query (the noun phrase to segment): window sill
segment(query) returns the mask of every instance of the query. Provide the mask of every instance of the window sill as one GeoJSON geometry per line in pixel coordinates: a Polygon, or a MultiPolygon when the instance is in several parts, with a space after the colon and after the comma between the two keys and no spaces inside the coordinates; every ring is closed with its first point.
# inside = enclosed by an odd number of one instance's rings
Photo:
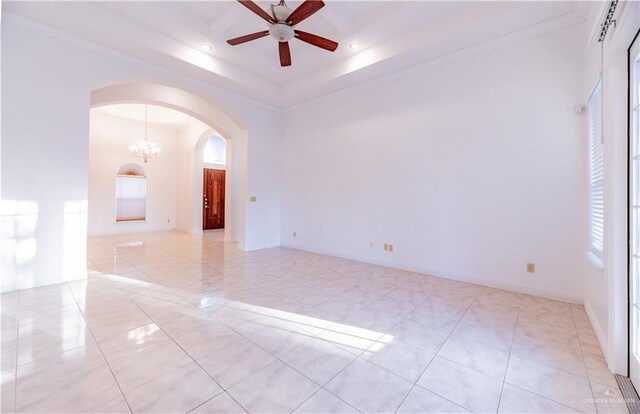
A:
{"type": "Polygon", "coordinates": [[[604,270],[604,265],[603,260],[591,251],[585,252],[585,256],[588,261],[595,269],[600,270],[604,270]]]}
{"type": "Polygon", "coordinates": [[[116,220],[115,223],[124,223],[141,222],[146,222],[146,219],[135,219],[133,220],[116,220]]]}

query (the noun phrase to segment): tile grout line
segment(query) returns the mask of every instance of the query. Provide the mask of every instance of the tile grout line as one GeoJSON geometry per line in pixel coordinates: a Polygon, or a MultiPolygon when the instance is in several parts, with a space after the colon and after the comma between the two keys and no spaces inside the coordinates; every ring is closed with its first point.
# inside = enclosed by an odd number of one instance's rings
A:
{"type": "MultiPolygon", "coordinates": [[[[134,301],[132,299],[132,303],[143,313],[174,343],[209,377],[213,381],[219,386],[222,391],[198,405],[189,410],[188,412],[192,411],[216,397],[223,393],[225,393],[231,397],[244,411],[248,413],[246,409],[228,393],[227,393],[225,388],[208,373],[182,346],[178,344],[172,336],[168,333],[146,312],[134,301]]],[[[144,383],[145,384],[140,384],[137,388],[154,380],[151,380],[144,383]]],[[[236,341],[227,345],[228,346],[232,346],[236,341]]]]}
{"type": "MultiPolygon", "coordinates": [[[[327,381],[320,387],[323,389],[351,406],[352,405],[348,403],[324,387],[335,378],[357,360],[361,358],[364,353],[365,353],[381,339],[397,326],[403,322],[416,309],[429,299],[432,295],[429,296],[413,307],[413,309],[405,314],[399,321],[386,331],[376,340],[370,340],[374,343],[365,349],[355,358],[327,381]]],[[[404,380],[407,379],[371,361],[366,361],[387,372],[404,380]]],[[[388,295],[397,289],[393,289],[392,291],[387,293],[371,303],[375,302],[383,298],[387,298],[387,297],[398,300],[397,298],[388,295]]],[[[386,314],[392,315],[387,312],[374,308],[373,309],[386,314]]],[[[354,314],[360,312],[363,308],[352,313],[354,314]]],[[[298,407],[298,408],[306,402],[311,396],[298,407]]],[[[365,308],[370,305],[365,305],[365,308]]],[[[346,321],[346,318],[342,319],[346,321]]],[[[423,349],[418,347],[417,347],[419,349],[423,349]]],[[[356,410],[361,411],[356,408],[356,410]]]]}
{"type": "Polygon", "coordinates": [[[566,412],[571,412],[582,413],[582,412],[576,409],[556,400],[524,388],[518,385],[513,384],[505,381],[505,383],[512,387],[518,388],[518,389],[536,396],[548,401],[552,402],[565,408],[572,411],[568,411],[566,412]]]}
{"type": "Polygon", "coordinates": [[[110,365],[97,339],[86,318],[85,314],[81,308],[75,295],[73,291],[70,287],[68,282],[64,283],[70,292],[78,308],[82,315],[88,330],[91,334],[93,339],[95,342],[97,347],[101,354],[103,359],[109,370],[115,382],[118,387],[125,402],[126,403],[130,413],[134,413],[133,412],[130,405],[110,365]]]}
{"type": "MultiPolygon", "coordinates": [[[[303,376],[313,382],[317,384],[317,383],[295,368],[291,366],[284,361],[282,361],[279,357],[263,347],[250,338],[234,328],[234,327],[228,324],[223,320],[197,306],[192,304],[196,309],[201,311],[205,313],[213,318],[219,323],[224,326],[230,329],[240,336],[265,352],[272,356],[275,360],[246,377],[240,380],[227,388],[223,388],[225,391],[231,388],[241,382],[254,375],[258,372],[261,371],[271,365],[277,360],[283,363],[303,376]]],[[[215,353],[234,344],[228,344],[228,345],[218,350],[206,354],[203,358],[207,356],[215,353]]],[[[293,351],[306,344],[306,342],[292,349],[288,352],[285,355],[293,351]]],[[[313,333],[309,332],[308,333],[309,336],[318,339],[322,339],[315,336],[313,333]]],[[[263,315],[277,319],[281,320],[283,319],[276,318],[269,315],[263,315]]],[[[297,332],[288,331],[292,333],[297,334],[297,332]]],[[[170,338],[171,336],[165,332],[170,338]]],[[[253,322],[251,321],[243,321],[246,322],[253,322]]],[[[161,330],[162,328],[158,325],[161,330]]],[[[152,317],[148,316],[150,319],[152,317]]]]}
{"type": "MultiPolygon", "coordinates": [[[[417,383],[426,370],[441,348],[448,339],[453,333],[453,332],[462,319],[469,309],[472,304],[469,304],[463,313],[456,324],[447,337],[440,346],[434,355],[434,357],[427,365],[424,369],[419,377],[418,377],[409,391],[405,396],[398,406],[395,411],[400,407],[408,395],[413,389],[416,385],[417,386],[426,390],[425,388],[419,386],[417,383]]],[[[385,334],[373,342],[376,342],[393,329],[398,325],[405,321],[410,314],[414,312],[417,308],[426,302],[435,294],[431,294],[421,302],[417,305],[409,312],[398,322],[391,328],[385,332],[385,334]]],[[[328,381],[324,384],[327,384],[336,377],[350,365],[358,359],[370,348],[375,344],[372,345],[358,355],[355,359],[336,374],[328,381]]],[[[405,378],[393,372],[386,368],[379,365],[372,361],[366,361],[385,371],[406,381],[410,382],[405,378]]],[[[459,406],[460,405],[430,390],[427,391],[431,392],[448,401],[454,404],[459,406]]],[[[329,390],[328,390],[322,386],[324,390],[335,396],[343,401],[340,397],[334,394],[329,390]]],[[[381,298],[389,296],[388,294],[381,296],[381,298]]],[[[417,347],[416,348],[424,350],[423,348],[417,347]]],[[[381,311],[380,312],[386,313],[388,312],[381,311]]],[[[457,361],[456,364],[461,365],[457,361]]],[[[412,344],[408,346],[413,346],[412,344]]],[[[427,352],[431,352],[426,350],[425,350],[427,352]]],[[[469,367],[464,366],[467,368],[469,367]]],[[[436,328],[430,327],[436,329],[436,328]]],[[[424,325],[427,326],[429,325],[424,325]]]]}
{"type": "Polygon", "coordinates": [[[586,378],[589,385],[589,389],[591,393],[591,396],[593,400],[593,405],[597,413],[599,412],[597,404],[595,403],[596,399],[593,390],[592,382],[589,373],[589,371],[586,364],[585,359],[584,353],[582,345],[582,341],[578,332],[577,326],[575,322],[573,307],[569,304],[570,309],[571,317],[578,341],[579,348],[581,353],[582,361],[584,365],[587,376],[586,378]]]}
{"type": "MultiPolygon", "coordinates": [[[[469,310],[472,304],[467,306],[464,312],[458,320],[453,328],[442,343],[438,348],[433,357],[414,382],[412,386],[402,399],[399,404],[394,411],[396,414],[398,410],[402,405],[408,396],[413,390],[417,386],[417,383],[424,374],[433,361],[438,355],[438,354],[444,345],[448,340],[469,310]]],[[[456,405],[461,406],[447,398],[436,393],[430,390],[428,391],[433,393],[446,400],[456,405]]],[[[425,303],[426,301],[429,299],[425,299],[425,303]]]]}
{"type": "MultiPolygon", "coordinates": [[[[570,410],[579,411],[575,408],[571,407],[564,403],[556,400],[548,396],[542,395],[536,392],[529,389],[523,388],[522,386],[511,383],[506,381],[506,371],[505,374],[505,383],[511,386],[532,394],[536,396],[562,406],[570,410]]],[[[540,365],[546,368],[552,369],[559,370],[571,375],[585,379],[590,380],[586,377],[582,377],[582,376],[558,367],[551,366],[534,359],[528,358],[529,357],[518,356],[518,358],[525,359],[540,365]]]]}
{"type": "Polygon", "coordinates": [[[336,395],[328,390],[325,389],[324,386],[319,386],[321,387],[308,397],[306,399],[290,412],[290,414],[295,412],[314,396],[320,392],[321,390],[326,392],[338,399],[349,406],[355,410],[360,413],[364,413],[363,412],[346,401],[339,396],[336,395]]]}
{"type": "MultiPolygon", "coordinates": [[[[235,401],[240,405],[240,407],[247,411],[242,405],[235,400],[232,395],[227,392],[227,389],[229,389],[241,382],[256,374],[271,365],[277,361],[281,362],[297,372],[304,377],[322,387],[322,386],[304,374],[280,359],[281,358],[277,356],[261,346],[249,337],[236,330],[235,328],[225,322],[214,315],[204,310],[180,294],[180,292],[172,288],[172,293],[183,299],[192,306],[197,309],[211,316],[218,322],[232,330],[242,337],[273,357],[275,358],[275,360],[248,376],[244,378],[225,389],[225,388],[218,384],[223,390],[227,394],[235,401]]],[[[278,293],[267,288],[264,288],[259,285],[254,284],[256,283],[246,282],[250,285],[270,291],[272,293],[278,293]]],[[[159,328],[169,337],[175,342],[171,336],[166,332],[158,325],[159,328]]],[[[206,370],[205,370],[194,360],[199,367],[204,371],[217,383],[209,374],[206,370]]],[[[288,352],[287,354],[304,345],[305,344],[301,344],[288,352]]],[[[310,332],[307,333],[317,339],[322,339],[310,332]]],[[[180,345],[176,343],[189,357],[191,357],[180,345]]],[[[266,316],[285,321],[285,320],[268,315],[264,315],[266,316]]],[[[146,312],[139,307],[137,303],[134,302],[141,311],[146,314],[146,312]]],[[[153,322],[153,319],[147,313],[147,315],[153,322]]],[[[220,349],[223,349],[233,344],[230,344],[220,349]]],[[[158,298],[154,298],[152,299],[162,300],[158,298]]],[[[209,353],[211,354],[217,352],[217,351],[209,353]]],[[[299,302],[295,298],[294,301],[299,302]]],[[[176,270],[178,269],[171,267],[176,270]]],[[[193,278],[197,281],[198,279],[193,278]]],[[[300,303],[304,305],[301,301],[300,303]]],[[[296,333],[295,331],[291,333],[296,333]]]]}
{"type": "MultiPolygon", "coordinates": [[[[588,372],[585,365],[585,372],[587,372],[587,375],[578,374],[574,371],[572,371],[560,366],[553,365],[549,363],[531,356],[518,355],[517,357],[521,359],[525,359],[529,361],[534,362],[547,368],[551,368],[578,377],[589,380],[588,372]]],[[[550,345],[557,346],[565,346],[559,341],[552,340],[553,343],[550,345]]],[[[555,329],[559,329],[566,330],[558,325],[553,325],[549,324],[548,327],[555,329]]],[[[525,333],[524,335],[528,338],[537,339],[525,333]]],[[[578,338],[578,345],[580,345],[580,340],[576,330],[576,338],[578,338]]],[[[580,359],[584,366],[584,358],[580,359]]],[[[528,318],[525,314],[522,318],[528,318]]],[[[582,349],[581,351],[581,356],[582,358],[582,349]]],[[[562,303],[568,303],[567,301],[562,303]]],[[[548,399],[548,397],[543,397],[548,399]]]]}
{"type": "MultiPolygon", "coordinates": [[[[294,367],[283,361],[279,357],[263,347],[259,344],[254,341],[249,337],[236,330],[231,326],[220,320],[211,315],[213,317],[220,323],[232,330],[249,342],[274,358],[274,361],[273,361],[249,375],[234,383],[225,389],[223,388],[225,391],[232,388],[242,382],[279,361],[317,385],[322,386],[294,367]]],[[[301,344],[283,355],[284,356],[293,351],[306,344],[301,344]]],[[[221,350],[230,346],[234,344],[230,344],[220,349],[221,350]]],[[[206,355],[214,354],[219,351],[219,350],[212,352],[206,355]]],[[[317,337],[313,337],[317,339],[322,339],[317,337]]]]}
{"type": "MultiPolygon", "coordinates": [[[[127,300],[133,302],[130,297],[136,293],[131,293],[131,291],[124,289],[117,289],[124,293],[128,293],[129,294],[127,300]]],[[[76,303],[76,306],[79,306],[77,300],[74,294],[74,299],[76,303]]],[[[252,342],[250,338],[246,337],[243,335],[239,333],[241,335],[247,339],[252,342]]],[[[161,300],[163,300],[159,298],[155,298],[153,299],[161,300]]],[[[325,341],[324,339],[320,338],[317,339],[325,341]]],[[[253,343],[257,346],[259,346],[260,345],[253,343]]],[[[167,334],[170,338],[171,336],[167,334]]],[[[327,341],[325,342],[329,342],[331,341],[327,341]]],[[[277,358],[277,357],[275,358],[279,359],[281,358],[277,358]]],[[[294,369],[296,368],[291,367],[294,369]]],[[[303,375],[305,374],[300,373],[303,375]]],[[[68,284],[67,287],[68,289],[68,284]]],[[[85,321],[86,323],[86,318],[85,321]]],[[[94,338],[95,340],[95,335],[94,338]]],[[[97,339],[96,342],[97,344],[97,339]]],[[[302,346],[301,344],[300,346],[302,346]]],[[[292,349],[291,351],[293,351],[292,349]]],[[[273,356],[275,357],[275,355],[273,356]]],[[[283,360],[282,362],[284,362],[283,360]]]]}
{"type": "Polygon", "coordinates": [[[227,395],[230,398],[246,413],[248,414],[248,411],[230,394],[225,390],[223,389],[224,390],[220,393],[210,398],[193,408],[186,412],[186,414],[192,413],[195,410],[201,407],[216,398],[223,394],[227,395]]]}
{"type": "MultiPolygon", "coordinates": [[[[280,278],[278,279],[289,283],[295,283],[290,280],[291,279],[280,278]]],[[[513,335],[512,337],[512,341],[511,346],[509,352],[509,359],[510,359],[513,346],[513,335]]],[[[258,344],[256,344],[248,338],[241,334],[244,338],[248,339],[249,341],[253,343],[257,346],[261,348],[258,344]]],[[[200,279],[198,279],[194,277],[188,276],[191,278],[195,280],[198,280],[203,281],[200,279]]],[[[357,360],[366,350],[362,352],[361,352],[359,356],[356,357],[357,360]]],[[[342,296],[330,295],[335,298],[339,298],[342,296]]],[[[154,299],[162,300],[163,299],[152,297],[154,296],[148,296],[154,299]]],[[[177,293],[175,292],[173,292],[173,289],[169,289],[172,291],[170,292],[168,293],[175,294],[177,293]]],[[[506,382],[503,377],[503,381],[502,388],[504,388],[504,382],[506,382]]],[[[502,395],[502,389],[499,401],[500,402],[502,395]]],[[[453,331],[452,331],[447,338],[452,335],[453,331]]],[[[324,339],[320,338],[318,339],[325,341],[324,339]]],[[[462,318],[462,316],[458,322],[459,323],[462,318]]],[[[575,325],[575,317],[574,319],[574,327],[575,325]]],[[[299,302],[295,299],[292,299],[297,302],[299,302]]],[[[311,305],[309,306],[311,306],[315,308],[315,306],[311,305]]],[[[417,380],[415,384],[414,382],[414,386],[415,386],[417,382],[417,380]]],[[[403,320],[406,319],[406,315],[404,319],[403,317],[403,320]]],[[[293,349],[295,350],[296,349],[299,347],[297,347],[293,349]]],[[[322,279],[325,280],[330,280],[328,279],[322,279]]],[[[384,297],[388,295],[388,294],[384,296],[382,297],[384,297]]],[[[446,341],[446,339],[444,343],[443,341],[443,345],[446,341]]],[[[292,352],[293,350],[292,350],[288,352],[292,352]]],[[[506,371],[505,373],[505,378],[506,376],[506,371]]],[[[259,285],[254,285],[257,286],[261,286],[259,285]]],[[[160,284],[162,284],[161,282],[160,280],[160,284]]],[[[514,329],[514,333],[515,335],[515,331],[514,329]]],[[[300,302],[303,303],[304,305],[304,302],[300,302]]],[[[280,361],[280,358],[276,358],[279,359],[280,361]]],[[[302,285],[303,287],[305,286],[303,285],[302,285]]],[[[469,308],[466,309],[469,310],[469,308]]],[[[227,326],[226,323],[225,326],[227,326]]],[[[267,290],[269,289],[264,289],[267,290]]],[[[466,310],[465,313],[466,315],[466,310]]],[[[464,313],[463,316],[464,318],[464,313]]],[[[517,328],[517,323],[516,326],[517,328]]],[[[329,342],[331,341],[326,341],[329,342]]],[[[378,341],[373,341],[376,342],[378,341]]],[[[304,345],[299,345],[302,346],[304,345]]],[[[368,349],[371,347],[367,348],[368,349]]],[[[396,375],[398,374],[393,374],[396,375]]],[[[317,390],[316,393],[318,392],[317,390]]],[[[324,293],[323,291],[322,293],[324,293]]],[[[233,329],[232,327],[231,329],[233,329]]],[[[284,362],[283,360],[282,362],[284,362]]],[[[390,370],[389,372],[391,372],[390,370]]],[[[304,375],[303,373],[302,375],[304,375]]],[[[329,392],[328,390],[327,392],[329,392]]],[[[338,396],[337,398],[339,398],[338,396]]],[[[442,345],[441,346],[442,348],[442,345]]],[[[436,354],[437,356],[437,353],[436,354]]],[[[428,366],[427,367],[428,369],[428,366]]],[[[295,371],[295,368],[294,369],[295,371]]],[[[426,371],[426,368],[425,369],[426,371]]],[[[424,371],[423,372],[424,374],[424,371]]],[[[406,399],[406,396],[405,397],[406,399]]]]}
{"type": "MultiPolygon", "coordinates": [[[[243,334],[230,325],[228,325],[223,321],[210,314],[207,312],[205,312],[214,318],[219,323],[223,325],[232,330],[249,342],[274,358],[274,361],[271,362],[263,367],[259,369],[255,372],[245,377],[226,388],[225,391],[235,386],[241,382],[247,379],[268,367],[279,361],[314,383],[320,385],[315,381],[294,367],[283,361],[279,357],[263,347],[257,343],[249,337],[243,334]]],[[[288,354],[294,351],[300,347],[306,345],[306,342],[286,352],[283,356],[288,354]]],[[[309,333],[314,339],[322,339],[310,333],[309,333]]],[[[231,343],[223,348],[219,349],[221,350],[228,347],[232,345],[231,343]]],[[[219,351],[218,350],[210,353],[204,356],[213,354],[219,351]]]]}
{"type": "MultiPolygon", "coordinates": [[[[360,353],[354,354],[355,358],[341,369],[328,380],[323,383],[325,384],[320,384],[313,380],[311,380],[320,386],[320,388],[306,399],[291,412],[294,412],[321,390],[323,390],[342,401],[357,411],[362,413],[362,411],[352,405],[337,395],[326,389],[325,386],[330,382],[348,367],[361,357],[366,351],[391,330],[400,323],[400,321],[385,332],[376,340],[372,340],[365,338],[360,338],[374,342],[370,346],[365,349],[362,349],[360,353]]],[[[333,346],[343,349],[340,345],[338,345],[333,342],[318,336],[315,336],[315,338],[333,346]]],[[[329,294],[325,292],[319,291],[318,292],[330,295],[333,299],[337,298],[347,300],[347,299],[337,295],[329,294]]],[[[369,303],[351,314],[355,314],[371,304],[369,303]]],[[[283,357],[294,351],[305,344],[302,344],[283,356],[283,357]]],[[[322,311],[322,309],[317,308],[316,305],[310,305],[315,309],[322,311]]],[[[346,321],[346,317],[341,319],[341,321],[346,321]]],[[[340,317],[339,315],[332,314],[335,316],[340,317]]],[[[287,363],[279,358],[283,363],[287,363]]],[[[325,300],[318,305],[326,302],[325,300]]],[[[333,332],[341,333],[342,332],[334,331],[333,332]]],[[[384,295],[380,298],[387,296],[384,295]]],[[[351,352],[346,350],[345,350],[347,352],[351,352]]]]}
{"type": "Polygon", "coordinates": [[[504,386],[506,382],[506,379],[509,368],[513,346],[520,316],[522,305],[522,300],[523,296],[520,294],[520,300],[518,306],[518,312],[517,314],[511,341],[509,349],[509,352],[505,369],[504,375],[502,381],[501,388],[498,400],[498,403],[496,407],[496,413],[499,411],[502,399],[502,395],[504,390],[504,386]]]}
{"type": "MultiPolygon", "coordinates": [[[[373,344],[372,344],[361,352],[348,364],[340,370],[322,385],[320,389],[322,389],[344,402],[358,411],[362,413],[362,411],[347,402],[324,387],[329,383],[358,359],[360,359],[363,354],[398,325],[404,321],[406,317],[431,297],[431,295],[417,305],[399,321],[386,331],[376,340],[372,340],[373,344]]],[[[372,362],[367,361],[388,372],[403,379],[404,378],[372,362]]],[[[318,390],[301,403],[294,411],[298,409],[319,391],[318,390]]],[[[380,297],[380,298],[387,297],[390,292],[380,297]]],[[[353,313],[355,314],[365,308],[363,308],[353,313]]],[[[388,313],[383,311],[379,311],[383,313],[388,313]]],[[[325,342],[331,343],[329,340],[325,342]]],[[[319,338],[323,341],[325,339],[319,338]]]]}
{"type": "MultiPolygon", "coordinates": [[[[269,354],[273,357],[309,380],[320,386],[320,388],[323,388],[323,385],[318,383],[297,369],[281,359],[281,358],[264,348],[254,341],[249,337],[238,331],[232,326],[228,324],[223,320],[219,319],[216,315],[210,313],[194,304],[193,306],[211,316],[217,321],[235,332],[251,343],[264,351],[269,354]]],[[[256,374],[274,363],[275,361],[266,366],[261,368],[257,371],[245,378],[244,378],[231,386],[227,389],[231,388],[239,383],[256,374]]],[[[331,341],[328,341],[318,336],[311,332],[305,330],[308,334],[311,337],[331,344],[331,341]]],[[[292,322],[284,319],[278,318],[274,316],[268,315],[263,315],[265,316],[283,321],[287,323],[292,323],[297,328],[298,324],[292,322]]],[[[290,350],[281,357],[283,357],[288,354],[305,345],[308,341],[290,350]]],[[[259,288],[265,289],[272,293],[277,293],[277,292],[267,288],[263,288],[262,286],[249,282],[249,284],[253,285],[259,288]]],[[[296,302],[300,303],[303,305],[312,307],[319,310],[321,310],[312,305],[308,305],[304,303],[291,298],[296,302]]],[[[363,350],[354,360],[358,358],[358,357],[367,350],[363,350]]],[[[192,303],[192,302],[181,296],[184,299],[188,301],[186,302],[192,303]]],[[[335,298],[339,296],[331,295],[335,298]]],[[[298,286],[304,287],[302,284],[298,286]]],[[[297,334],[297,332],[290,332],[297,334]]],[[[283,280],[285,279],[277,278],[283,280]]],[[[218,352],[215,351],[211,353],[218,352]]]]}

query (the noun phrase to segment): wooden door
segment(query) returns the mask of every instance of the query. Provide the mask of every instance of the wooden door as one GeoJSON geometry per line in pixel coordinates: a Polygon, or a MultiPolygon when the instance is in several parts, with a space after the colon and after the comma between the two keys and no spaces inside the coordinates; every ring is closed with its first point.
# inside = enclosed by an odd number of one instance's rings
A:
{"type": "Polygon", "coordinates": [[[203,187],[203,230],[214,229],[220,229],[224,228],[225,218],[224,212],[225,206],[225,171],[214,169],[204,169],[203,187]]]}

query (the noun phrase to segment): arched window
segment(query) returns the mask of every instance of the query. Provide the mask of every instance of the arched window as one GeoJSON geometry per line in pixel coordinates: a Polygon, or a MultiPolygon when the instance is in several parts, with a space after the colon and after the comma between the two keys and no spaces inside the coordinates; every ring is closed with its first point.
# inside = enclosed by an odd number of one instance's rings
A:
{"type": "Polygon", "coordinates": [[[134,164],[126,164],[118,169],[116,179],[116,222],[135,221],[146,220],[146,176],[142,168],[134,164]]]}
{"type": "Polygon", "coordinates": [[[211,164],[219,164],[226,165],[226,154],[227,144],[226,140],[222,136],[215,135],[210,137],[206,144],[204,149],[203,162],[211,164]]]}

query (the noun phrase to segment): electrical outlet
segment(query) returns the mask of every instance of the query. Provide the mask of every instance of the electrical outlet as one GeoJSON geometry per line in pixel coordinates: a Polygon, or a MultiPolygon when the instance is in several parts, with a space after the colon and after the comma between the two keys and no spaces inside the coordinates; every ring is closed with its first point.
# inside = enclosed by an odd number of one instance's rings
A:
{"type": "Polygon", "coordinates": [[[533,263],[527,263],[526,268],[528,273],[535,273],[535,264],[533,263]]]}
{"type": "Polygon", "coordinates": [[[369,248],[372,249],[374,248],[374,242],[370,241],[369,244],[369,248]]]}
{"type": "Polygon", "coordinates": [[[393,244],[389,244],[389,252],[393,252],[394,251],[394,247],[393,244]]]}
{"type": "Polygon", "coordinates": [[[295,231],[293,231],[292,235],[294,236],[292,237],[297,237],[297,232],[295,231]]]}
{"type": "Polygon", "coordinates": [[[255,196],[251,196],[250,198],[250,202],[255,202],[257,201],[257,197],[255,196]]]}
{"type": "Polygon", "coordinates": [[[388,244],[384,244],[384,251],[389,251],[389,246],[388,244]]]}

